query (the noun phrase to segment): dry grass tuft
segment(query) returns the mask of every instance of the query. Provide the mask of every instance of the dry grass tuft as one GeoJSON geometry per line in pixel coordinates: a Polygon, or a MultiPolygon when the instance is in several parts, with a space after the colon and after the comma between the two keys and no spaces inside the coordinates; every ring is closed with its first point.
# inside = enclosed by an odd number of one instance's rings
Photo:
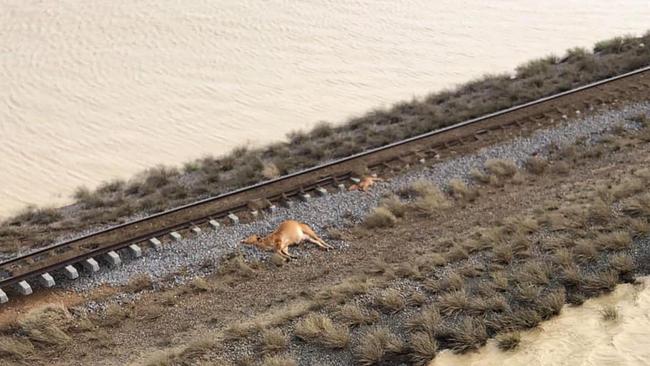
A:
{"type": "Polygon", "coordinates": [[[153,283],[151,277],[146,274],[140,274],[140,275],[133,276],[125,286],[125,290],[128,292],[135,293],[140,292],[147,289],[151,289],[153,287],[153,283]]]}
{"type": "Polygon", "coordinates": [[[297,366],[298,364],[295,360],[289,357],[285,356],[281,356],[275,355],[277,356],[269,356],[265,357],[262,363],[262,366],[297,366]]]}
{"type": "Polygon", "coordinates": [[[633,217],[639,217],[650,218],[650,193],[647,193],[634,198],[627,202],[623,203],[622,211],[626,214],[633,217]]]}
{"type": "Polygon", "coordinates": [[[575,263],[571,262],[566,264],[562,265],[560,272],[560,278],[565,285],[577,287],[581,284],[583,280],[583,276],[579,267],[575,263]]]}
{"type": "Polygon", "coordinates": [[[541,285],[547,285],[550,281],[550,277],[552,270],[551,266],[547,263],[539,261],[532,262],[526,263],[516,271],[513,273],[513,277],[517,282],[522,283],[527,283],[541,285]]]}
{"type": "Polygon", "coordinates": [[[365,218],[364,225],[367,229],[392,227],[396,224],[397,220],[396,216],[388,209],[384,207],[376,207],[374,211],[365,218]]]}
{"type": "Polygon", "coordinates": [[[345,304],[339,308],[337,314],[344,322],[350,326],[368,325],[376,322],[379,318],[379,313],[373,310],[367,310],[356,304],[345,304]]]}
{"type": "Polygon", "coordinates": [[[287,336],[283,333],[281,329],[277,328],[273,328],[262,331],[261,336],[261,347],[262,353],[266,354],[278,352],[286,349],[288,344],[288,340],[287,336]]]}
{"type": "Polygon", "coordinates": [[[449,334],[447,336],[448,345],[453,351],[461,353],[481,347],[487,340],[488,336],[485,324],[483,320],[472,317],[464,317],[460,323],[449,330],[449,334]]]}
{"type": "Polygon", "coordinates": [[[622,274],[628,274],[633,272],[636,267],[633,258],[628,254],[622,253],[618,253],[610,256],[608,261],[611,268],[622,274]]]}
{"type": "Polygon", "coordinates": [[[16,337],[0,336],[0,359],[7,359],[24,360],[30,357],[30,356],[34,351],[34,345],[27,339],[16,337]]]}
{"type": "Polygon", "coordinates": [[[566,295],[563,289],[556,289],[541,297],[538,301],[536,305],[537,311],[541,315],[543,319],[547,319],[552,316],[559,315],[565,303],[566,299],[566,295]]]}
{"type": "Polygon", "coordinates": [[[417,332],[412,335],[410,339],[409,346],[410,351],[409,358],[414,365],[422,366],[430,363],[434,359],[438,349],[438,344],[435,338],[430,333],[422,332],[417,332]]]}
{"type": "Polygon", "coordinates": [[[542,290],[541,286],[535,286],[537,285],[527,283],[522,285],[517,285],[514,290],[513,295],[517,300],[525,302],[532,303],[536,302],[541,294],[542,290]]]}
{"type": "Polygon", "coordinates": [[[23,334],[31,341],[45,347],[61,346],[70,343],[72,338],[63,330],[68,322],[71,320],[71,316],[62,304],[49,304],[44,306],[33,309],[23,316],[18,323],[23,334]]]}
{"type": "Polygon", "coordinates": [[[465,280],[462,275],[456,272],[452,272],[444,278],[438,281],[427,281],[424,286],[429,290],[433,292],[441,292],[462,290],[465,284],[465,280]]]}
{"type": "Polygon", "coordinates": [[[388,209],[395,217],[399,218],[403,217],[406,213],[407,207],[400,199],[397,195],[392,194],[382,198],[379,203],[379,206],[388,209]]]}
{"type": "Polygon", "coordinates": [[[401,293],[397,290],[391,288],[384,291],[376,297],[375,301],[378,306],[385,312],[393,314],[398,312],[402,310],[406,307],[406,302],[404,298],[401,293]]]}
{"type": "Polygon", "coordinates": [[[531,173],[536,175],[540,175],[544,173],[548,166],[548,161],[542,158],[534,156],[527,159],[525,163],[525,167],[527,171],[531,173]]]}
{"type": "Polygon", "coordinates": [[[496,337],[497,344],[499,348],[504,351],[509,351],[513,350],[519,346],[521,339],[520,333],[516,332],[501,334],[496,337]]]}
{"type": "Polygon", "coordinates": [[[432,306],[428,306],[419,313],[409,319],[407,323],[408,328],[412,331],[418,331],[425,332],[431,334],[436,334],[436,332],[439,328],[442,320],[440,313],[436,307],[432,306]]]}
{"type": "Polygon", "coordinates": [[[453,262],[454,261],[460,261],[460,260],[468,258],[469,256],[468,252],[462,247],[459,245],[453,245],[445,255],[447,261],[453,262]]]}
{"type": "Polygon", "coordinates": [[[432,190],[416,199],[412,204],[413,208],[419,213],[424,215],[431,216],[447,208],[451,207],[451,203],[449,201],[441,191],[436,188],[432,190]]]}
{"type": "Polygon", "coordinates": [[[628,177],[623,179],[619,184],[612,186],[611,192],[614,198],[618,200],[643,192],[646,187],[642,179],[628,177]]]}
{"type": "Polygon", "coordinates": [[[486,170],[490,173],[500,178],[510,178],[514,176],[518,172],[518,168],[514,162],[509,160],[497,159],[488,159],[485,164],[486,170]]]}
{"type": "Polygon", "coordinates": [[[507,264],[511,263],[514,258],[515,254],[512,246],[508,243],[502,243],[495,246],[492,251],[494,262],[502,264],[507,264]]]}
{"type": "Polygon", "coordinates": [[[197,277],[190,281],[189,286],[194,292],[207,292],[212,290],[212,286],[205,279],[201,277],[197,277]]]}
{"type": "Polygon", "coordinates": [[[443,314],[450,315],[454,315],[470,309],[471,304],[471,300],[469,295],[466,291],[462,290],[458,290],[442,294],[438,299],[438,303],[440,310],[443,314]]]}
{"type": "Polygon", "coordinates": [[[573,249],[573,252],[578,259],[584,261],[592,261],[596,259],[599,254],[594,242],[590,240],[584,239],[579,239],[576,243],[573,249]]]}
{"type": "Polygon", "coordinates": [[[280,171],[276,164],[272,162],[267,162],[269,163],[264,163],[262,171],[262,176],[267,179],[271,179],[276,178],[280,176],[280,171]]]}
{"type": "Polygon", "coordinates": [[[484,184],[488,184],[490,181],[490,176],[482,172],[476,168],[472,168],[470,171],[470,175],[473,180],[479,183],[484,184]]]}
{"type": "Polygon", "coordinates": [[[355,356],[359,364],[367,366],[379,364],[392,355],[401,353],[404,347],[402,341],[385,327],[375,327],[360,336],[360,340],[358,345],[354,350],[355,356]]]}
{"type": "Polygon", "coordinates": [[[620,231],[615,232],[600,234],[595,238],[594,243],[600,250],[621,250],[629,248],[631,244],[632,240],[628,232],[620,231]]]}
{"type": "Polygon", "coordinates": [[[324,315],[316,314],[310,314],[296,324],[295,331],[296,336],[304,341],[319,344],[327,348],[335,349],[346,347],[349,341],[349,331],[347,326],[335,326],[330,318],[324,315]]]}
{"type": "Polygon", "coordinates": [[[455,198],[465,202],[471,202],[475,201],[478,196],[478,190],[468,187],[466,183],[459,179],[455,178],[449,181],[449,190],[452,196],[455,198]]]}
{"type": "Polygon", "coordinates": [[[619,276],[617,272],[610,270],[600,272],[584,277],[580,287],[582,291],[589,295],[597,295],[605,292],[609,292],[613,290],[618,283],[619,279],[619,276]]]}
{"type": "Polygon", "coordinates": [[[607,305],[609,306],[605,306],[600,310],[601,318],[606,321],[614,321],[618,319],[619,317],[619,313],[617,308],[613,305],[607,305]]]}
{"type": "Polygon", "coordinates": [[[522,309],[508,311],[487,322],[490,328],[500,331],[511,331],[532,328],[536,326],[543,320],[540,314],[536,310],[524,308],[522,309]]]}

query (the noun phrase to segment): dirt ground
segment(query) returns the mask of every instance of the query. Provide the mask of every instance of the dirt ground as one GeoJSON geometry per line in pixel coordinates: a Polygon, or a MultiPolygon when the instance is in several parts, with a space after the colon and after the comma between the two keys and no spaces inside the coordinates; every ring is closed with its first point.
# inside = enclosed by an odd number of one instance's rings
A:
{"type": "MultiPolygon", "coordinates": [[[[5,365],[119,365],[133,363],[146,358],[157,350],[167,350],[218,334],[231,325],[251,320],[285,306],[292,308],[312,299],[315,293],[361,273],[379,259],[389,263],[412,261],[421,254],[445,250],[439,247],[441,239],[455,237],[478,227],[487,227],[499,223],[503,218],[530,212],[531,208],[543,206],[577,193],[589,186],[605,181],[615,182],[617,178],[634,170],[650,167],[650,145],[630,137],[608,144],[600,157],[582,158],[573,163],[568,174],[550,172],[539,175],[524,173],[520,183],[509,182],[502,186],[481,185],[479,198],[471,203],[454,202],[454,208],[432,217],[425,217],[409,211],[393,228],[369,230],[357,226],[339,234],[349,244],[349,248],[325,253],[309,246],[310,255],[280,266],[268,262],[243,264],[236,258],[225,264],[218,274],[182,287],[172,287],[157,291],[143,291],[133,302],[110,306],[105,313],[85,315],[83,303],[88,300],[101,302],[112,297],[113,290],[102,289],[84,298],[58,291],[42,297],[51,302],[63,302],[72,314],[69,331],[73,342],[54,346],[38,345],[23,358],[5,358],[5,365]],[[78,326],[83,319],[84,327],[78,326]]],[[[3,328],[11,330],[23,314],[11,309],[2,311],[3,328]]],[[[187,364],[211,364],[211,352],[187,364]]]]}

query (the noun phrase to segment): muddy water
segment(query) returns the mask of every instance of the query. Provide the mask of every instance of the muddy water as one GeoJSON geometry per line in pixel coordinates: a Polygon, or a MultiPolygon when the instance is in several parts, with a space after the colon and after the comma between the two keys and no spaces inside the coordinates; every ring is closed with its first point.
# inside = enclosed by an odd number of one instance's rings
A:
{"type": "Polygon", "coordinates": [[[600,39],[627,33],[640,34],[647,28],[650,10],[647,0],[541,1],[506,0],[495,2],[460,0],[261,1],[159,0],[0,0],[0,217],[26,204],[65,204],[76,185],[95,186],[98,182],[115,177],[125,178],[142,169],[159,163],[174,164],[209,153],[218,154],[245,142],[261,143],[282,138],[287,131],[310,126],[320,120],[340,121],[350,116],[458,83],[487,72],[506,71],[525,60],[578,45],[587,46],[600,39]]]}
{"type": "Polygon", "coordinates": [[[582,365],[587,366],[634,366],[649,365],[650,358],[650,277],[643,277],[642,285],[634,286],[627,284],[618,286],[612,294],[587,301],[580,307],[565,307],[559,316],[543,323],[536,329],[523,333],[520,348],[512,352],[501,352],[493,341],[489,341],[484,348],[475,353],[459,356],[444,350],[429,366],[518,366],[539,366],[543,365],[566,366],[582,365]],[[619,319],[614,321],[604,321],[600,313],[604,306],[615,306],[619,314],[619,319]]]}

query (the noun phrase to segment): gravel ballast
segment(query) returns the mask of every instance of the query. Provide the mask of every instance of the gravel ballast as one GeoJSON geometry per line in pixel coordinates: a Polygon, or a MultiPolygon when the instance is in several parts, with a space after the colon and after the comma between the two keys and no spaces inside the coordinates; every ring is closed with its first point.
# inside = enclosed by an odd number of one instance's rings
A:
{"type": "MultiPolygon", "coordinates": [[[[532,154],[544,155],[547,148],[552,145],[560,146],[572,143],[579,139],[592,140],[613,127],[623,124],[627,119],[641,114],[650,115],[650,103],[639,103],[625,106],[617,110],[603,112],[595,115],[569,121],[553,128],[534,132],[530,136],[516,138],[505,143],[482,149],[475,153],[461,156],[419,168],[415,168],[404,174],[377,185],[369,193],[355,192],[339,192],[313,198],[306,202],[297,202],[290,208],[281,207],[274,213],[255,222],[222,227],[216,231],[206,228],[199,234],[186,234],[181,241],[165,245],[161,252],[147,250],[142,258],[135,260],[124,258],[124,265],[118,269],[111,269],[104,263],[100,272],[90,275],[84,274],[76,281],[66,281],[57,276],[58,286],[65,286],[77,291],[85,291],[104,284],[119,285],[126,284],[133,275],[148,274],[154,280],[164,278],[184,268],[185,278],[178,278],[179,282],[203,272],[200,265],[207,260],[216,261],[236,251],[241,251],[250,259],[267,258],[270,253],[240,244],[241,239],[251,234],[265,234],[271,231],[281,222],[288,219],[295,219],[306,223],[338,249],[345,249],[345,243],[327,238],[325,229],[342,227],[360,222],[376,206],[383,195],[389,192],[394,192],[418,180],[427,179],[443,188],[452,177],[468,180],[471,168],[481,169],[487,159],[503,159],[515,161],[519,166],[532,154]]],[[[308,256],[316,247],[308,243],[304,248],[292,248],[293,253],[299,256],[308,256]]],[[[635,128],[634,123],[626,123],[626,128],[635,128]]]]}

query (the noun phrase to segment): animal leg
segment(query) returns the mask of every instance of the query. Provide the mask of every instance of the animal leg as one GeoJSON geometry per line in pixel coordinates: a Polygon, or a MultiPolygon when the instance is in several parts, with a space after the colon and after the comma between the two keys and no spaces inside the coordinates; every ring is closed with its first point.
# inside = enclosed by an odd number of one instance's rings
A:
{"type": "Polygon", "coordinates": [[[299,257],[291,255],[289,252],[288,247],[284,247],[286,248],[283,248],[282,252],[289,258],[293,259],[297,259],[299,257]]]}
{"type": "Polygon", "coordinates": [[[308,225],[302,223],[301,228],[303,232],[307,237],[308,240],[324,248],[329,249],[333,249],[333,247],[328,244],[317,235],[308,225]]]}
{"type": "Polygon", "coordinates": [[[292,258],[288,256],[280,250],[276,250],[275,253],[286,261],[288,261],[292,258]]]}
{"type": "Polygon", "coordinates": [[[326,243],[324,242],[320,242],[317,240],[313,238],[309,237],[306,239],[312,243],[313,243],[326,250],[327,250],[334,249],[326,243]]]}

